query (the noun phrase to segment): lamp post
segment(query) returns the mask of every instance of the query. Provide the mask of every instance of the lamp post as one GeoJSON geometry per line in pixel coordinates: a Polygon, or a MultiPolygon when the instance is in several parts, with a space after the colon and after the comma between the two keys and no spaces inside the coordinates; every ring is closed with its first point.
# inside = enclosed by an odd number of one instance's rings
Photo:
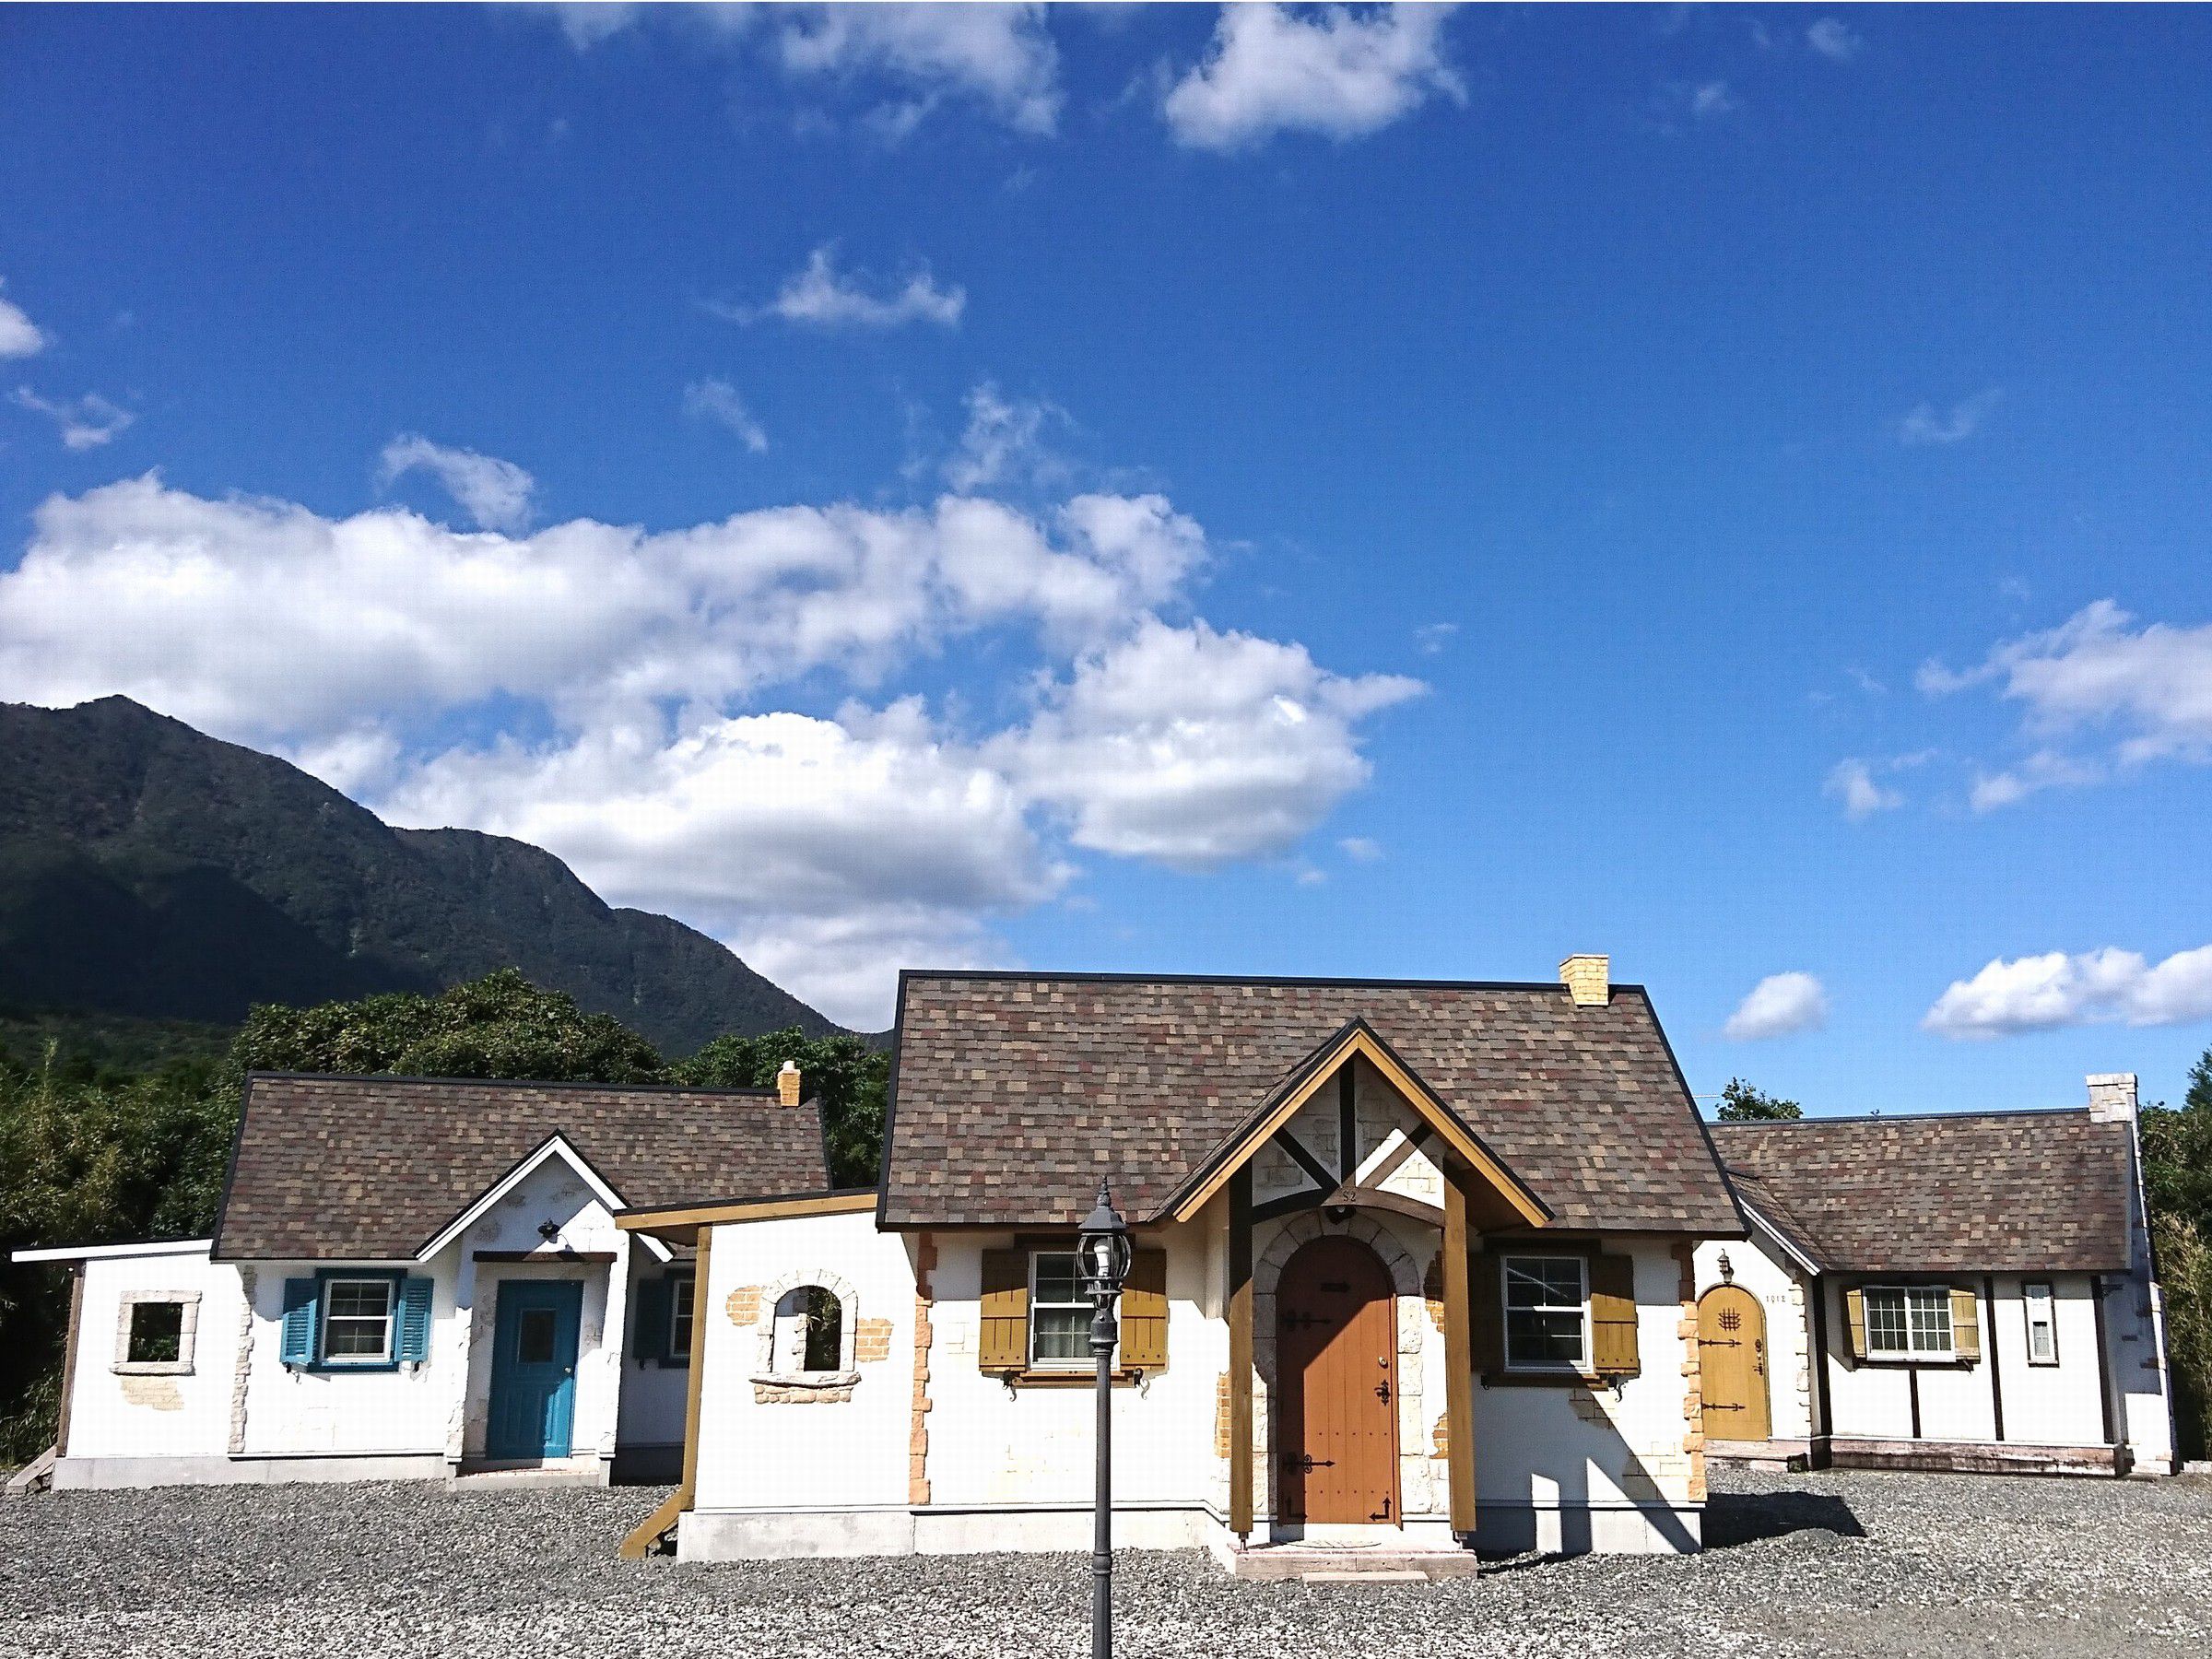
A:
{"type": "Polygon", "coordinates": [[[1114,1306],[1131,1265],[1132,1250],[1126,1220],[1113,1208],[1109,1182],[1101,1180],[1093,1210],[1079,1229],[1077,1253],[1083,1288],[1095,1304],[1089,1341],[1095,1358],[1097,1413],[1092,1618],[1092,1659],[1112,1659],[1111,1402],[1112,1358],[1118,1337],[1114,1306]]]}

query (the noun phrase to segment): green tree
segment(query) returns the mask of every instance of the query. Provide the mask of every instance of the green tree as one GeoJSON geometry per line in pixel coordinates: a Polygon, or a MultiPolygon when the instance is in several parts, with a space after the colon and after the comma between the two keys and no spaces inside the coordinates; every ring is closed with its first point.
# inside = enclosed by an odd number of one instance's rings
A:
{"type": "Polygon", "coordinates": [[[1723,1092],[1717,1118],[1726,1122],[1768,1121],[1791,1121],[1802,1119],[1803,1113],[1798,1102],[1769,1095],[1739,1078],[1732,1077],[1723,1092]]]}
{"type": "Polygon", "coordinates": [[[504,969],[431,996],[400,992],[300,1009],[265,1004],[252,1009],[230,1050],[227,1071],[233,1083],[252,1070],[633,1083],[660,1081],[666,1070],[652,1045],[609,1015],[586,1013],[565,993],[541,989],[514,969],[504,969]]]}
{"type": "Polygon", "coordinates": [[[2182,1106],[2147,1105],[2140,1114],[2146,1199],[2151,1213],[2153,1241],[2167,1312],[2169,1357],[2181,1453],[2200,1458],[2212,1453],[2212,1049],[2207,1049],[2193,1067],[2182,1106]]]}
{"type": "Polygon", "coordinates": [[[888,1054],[849,1034],[810,1038],[796,1026],[756,1036],[729,1035],[715,1040],[671,1070],[676,1080],[698,1087],[752,1088],[770,1086],[787,1059],[800,1066],[805,1092],[823,1101],[832,1184],[840,1186],[867,1186],[877,1181],[884,1134],[889,1064],[888,1054]]]}

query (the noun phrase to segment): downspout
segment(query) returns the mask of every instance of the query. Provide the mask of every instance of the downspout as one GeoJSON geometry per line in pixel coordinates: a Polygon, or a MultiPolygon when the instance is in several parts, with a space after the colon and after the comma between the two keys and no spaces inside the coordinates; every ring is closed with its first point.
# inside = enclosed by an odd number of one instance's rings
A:
{"type": "Polygon", "coordinates": [[[709,1287],[713,1229],[709,1223],[698,1229],[693,1288],[692,1344],[690,1356],[682,1472],[679,1485],[665,1501],[625,1537],[618,1550],[621,1559],[643,1559],[692,1507],[695,1494],[700,1432],[704,1362],[709,1327],[709,1287]]]}

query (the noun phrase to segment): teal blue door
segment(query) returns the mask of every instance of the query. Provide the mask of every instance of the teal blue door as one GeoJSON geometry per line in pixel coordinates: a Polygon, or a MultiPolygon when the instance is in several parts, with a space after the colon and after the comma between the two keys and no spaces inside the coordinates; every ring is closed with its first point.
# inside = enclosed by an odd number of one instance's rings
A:
{"type": "Polygon", "coordinates": [[[579,1283],[508,1280],[499,1286],[486,1456],[497,1460],[567,1457],[571,1453],[582,1286],[579,1283]]]}

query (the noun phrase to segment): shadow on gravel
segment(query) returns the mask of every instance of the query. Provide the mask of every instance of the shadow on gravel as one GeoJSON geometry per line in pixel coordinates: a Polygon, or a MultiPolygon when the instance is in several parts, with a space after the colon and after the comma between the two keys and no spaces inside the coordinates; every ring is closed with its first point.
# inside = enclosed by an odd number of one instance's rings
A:
{"type": "Polygon", "coordinates": [[[1776,1491],[1759,1493],[1716,1493],[1709,1496],[1704,1514],[1703,1539],[1706,1548],[1727,1548],[1808,1531],[1823,1531],[1836,1536],[1856,1538],[1867,1535],[1851,1507],[1840,1497],[1802,1491],[1776,1491]]]}

